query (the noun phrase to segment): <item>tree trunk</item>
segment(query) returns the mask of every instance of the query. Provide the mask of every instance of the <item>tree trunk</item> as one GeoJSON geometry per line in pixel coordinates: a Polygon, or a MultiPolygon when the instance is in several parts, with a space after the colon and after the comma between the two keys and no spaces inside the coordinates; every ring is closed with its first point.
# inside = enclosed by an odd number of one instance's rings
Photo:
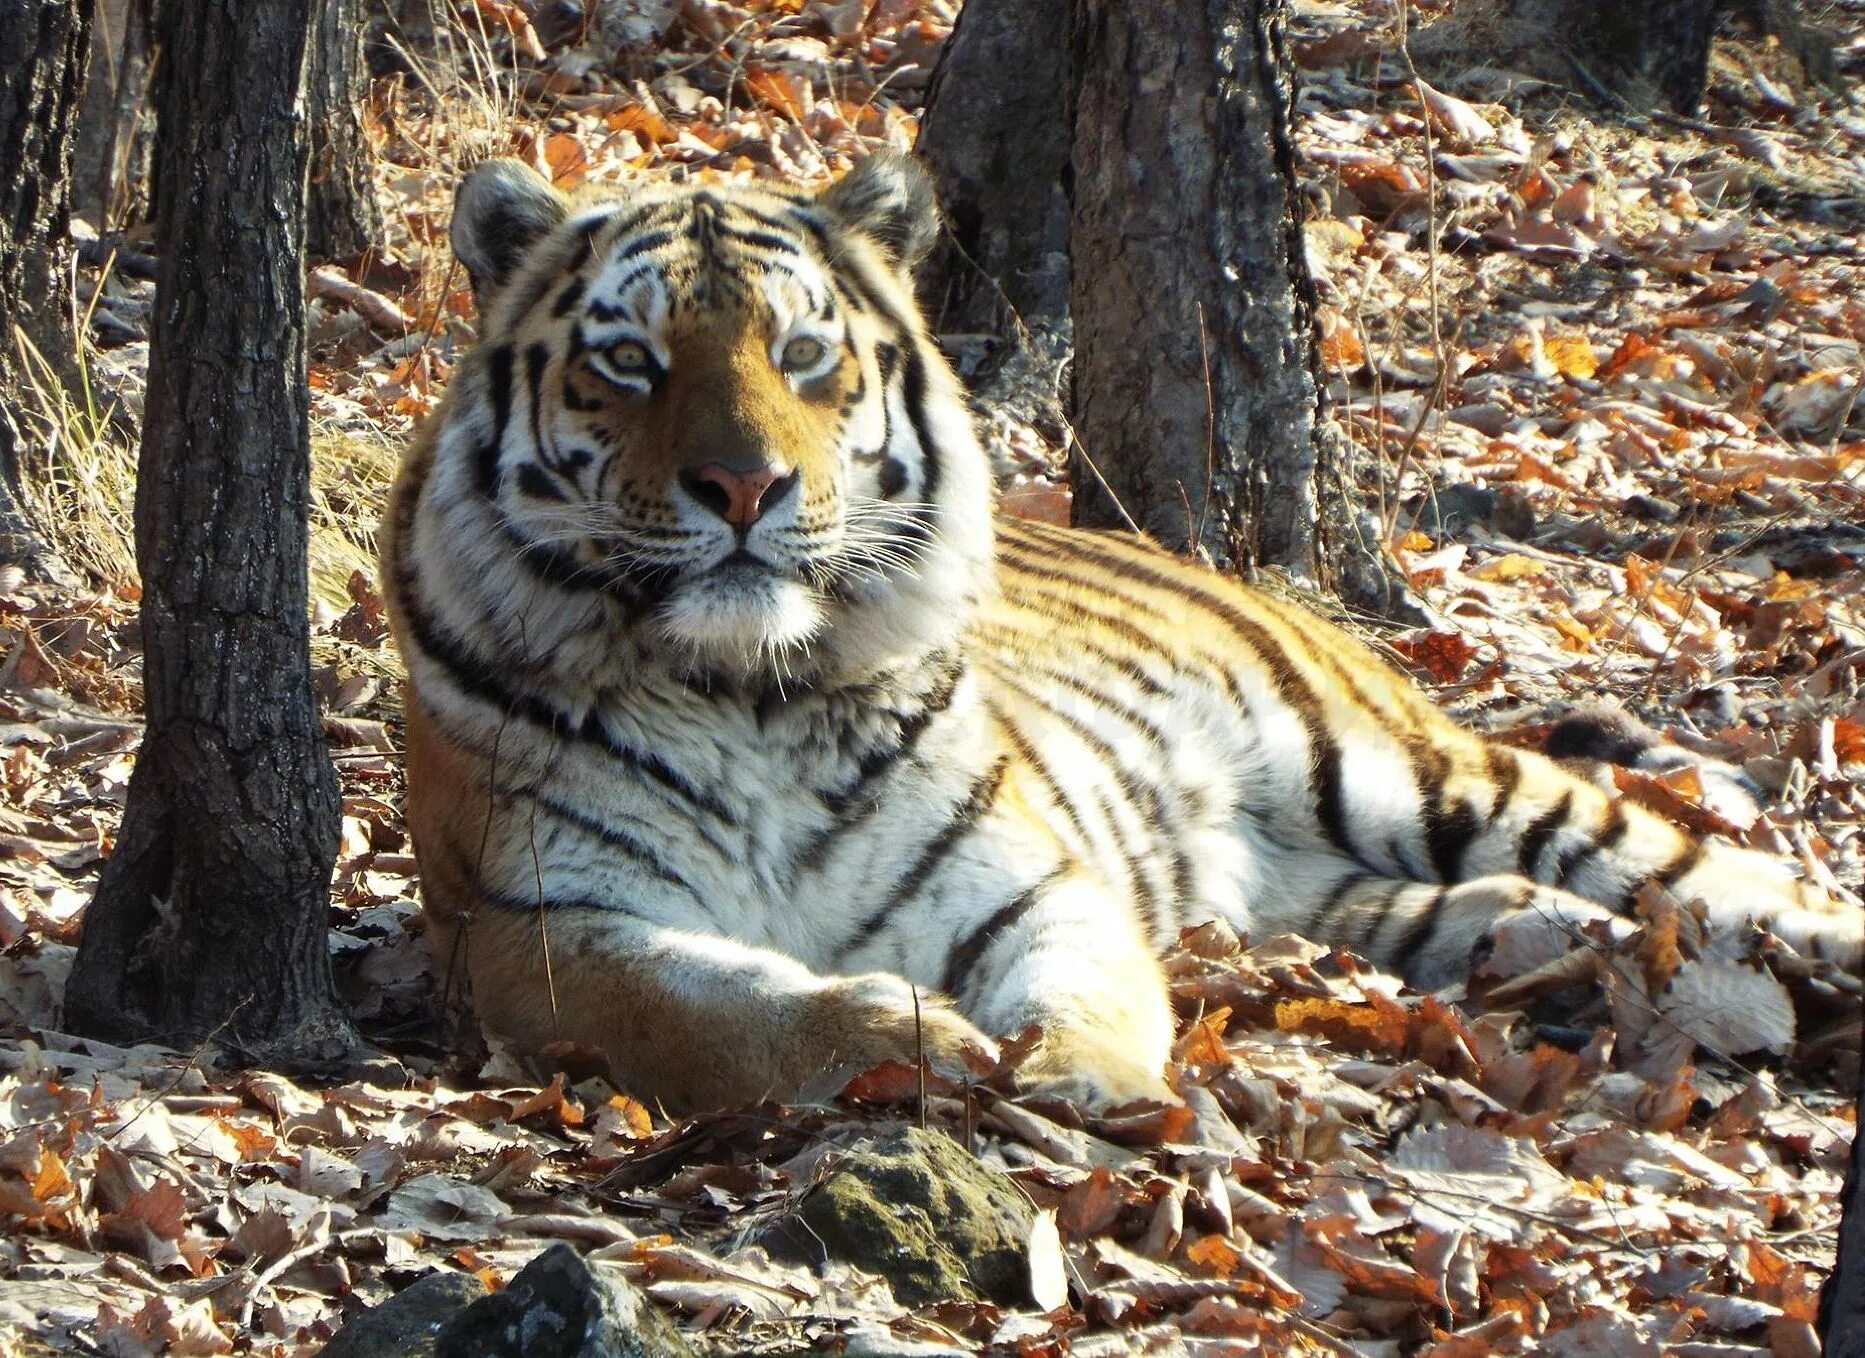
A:
{"type": "Polygon", "coordinates": [[[1290,126],[1292,95],[1283,38],[1285,0],[1164,0],[1141,13],[1103,0],[1076,0],[1075,63],[1079,78],[1073,142],[1074,425],[1091,470],[1076,476],[1078,521],[1107,525],[1130,521],[1169,547],[1199,549],[1222,567],[1280,564],[1302,579],[1321,579],[1324,554],[1320,503],[1328,445],[1318,439],[1321,392],[1314,341],[1314,294],[1306,268],[1290,126]]]}
{"type": "Polygon", "coordinates": [[[103,0],[93,29],[91,71],[79,119],[73,174],[73,213],[88,220],[101,235],[146,218],[149,204],[149,165],[152,143],[148,97],[152,63],[151,0],[103,0]]]}
{"type": "Polygon", "coordinates": [[[1865,1358],[1865,1136],[1857,1135],[1856,1128],[1865,1127],[1865,1064],[1861,1064],[1859,1112],[1842,1199],[1843,1215],[1836,1245],[1835,1269],[1827,1280],[1820,1297],[1818,1325],[1825,1358],[1865,1358]]]}
{"type": "Polygon", "coordinates": [[[1629,5],[1622,0],[1582,0],[1582,12],[1573,17],[1584,48],[1606,65],[1605,75],[1616,92],[1636,109],[1649,108],[1660,99],[1678,114],[1694,115],[1701,107],[1706,89],[1710,46],[1722,0],[1646,0],[1629,5]]]}
{"type": "Polygon", "coordinates": [[[26,376],[20,362],[16,328],[61,378],[74,368],[75,340],[71,319],[69,273],[70,164],[76,114],[82,95],[92,9],[90,0],[13,0],[0,6],[0,565],[15,565],[40,578],[66,578],[69,572],[31,520],[24,497],[25,477],[47,447],[46,437],[26,412],[26,376]]]}
{"type": "Polygon", "coordinates": [[[317,0],[317,25],[309,67],[306,108],[311,130],[311,155],[306,224],[306,252],[311,259],[354,260],[376,248],[382,238],[383,222],[370,169],[372,158],[362,124],[362,106],[367,94],[368,78],[364,60],[365,25],[359,0],[317,0]]]}
{"type": "Polygon", "coordinates": [[[256,1058],[279,1061],[328,1059],[353,1040],[336,1000],[327,954],[327,886],[338,837],[338,797],[309,681],[306,560],[309,440],[304,342],[302,227],[307,151],[299,104],[314,0],[251,6],[236,0],[165,0],[157,19],[163,60],[157,75],[159,272],[136,508],[147,728],[117,844],[89,910],[67,994],[67,1021],[80,1032],[185,1045],[212,1038],[256,1058]]]}
{"type": "Polygon", "coordinates": [[[933,172],[946,218],[946,233],[922,274],[922,291],[937,332],[983,340],[986,347],[960,350],[960,366],[979,403],[1032,425],[1060,447],[1066,442],[1066,415],[1061,385],[1070,350],[1067,170],[1070,152],[1067,42],[1071,0],[979,0],[965,6],[935,70],[916,151],[933,172]],[[952,98],[939,97],[948,84],[959,92],[952,98]]]}
{"type": "Polygon", "coordinates": [[[1069,205],[1065,180],[1070,156],[1068,66],[1069,0],[984,1],[965,7],[935,71],[916,151],[933,172],[946,213],[948,233],[923,275],[938,330],[1011,335],[1010,311],[1026,324],[1067,325],[1069,306],[1069,205]],[[953,98],[940,97],[948,85],[958,92],[953,98]]]}

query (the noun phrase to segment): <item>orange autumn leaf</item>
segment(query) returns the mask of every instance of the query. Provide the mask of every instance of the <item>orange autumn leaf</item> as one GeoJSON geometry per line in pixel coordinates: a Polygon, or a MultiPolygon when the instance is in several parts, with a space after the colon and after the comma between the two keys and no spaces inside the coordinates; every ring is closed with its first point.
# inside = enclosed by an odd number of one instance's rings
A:
{"type": "Polygon", "coordinates": [[[1563,375],[1585,379],[1593,377],[1599,371],[1599,364],[1590,341],[1579,335],[1564,335],[1544,338],[1543,352],[1547,360],[1563,375]]]}
{"type": "Polygon", "coordinates": [[[1487,560],[1470,569],[1467,573],[1474,579],[1487,582],[1506,581],[1547,574],[1549,570],[1548,564],[1518,553],[1509,553],[1487,560]]]}
{"type": "Polygon", "coordinates": [[[1100,1234],[1110,1228],[1118,1217],[1127,1200],[1127,1194],[1107,1168],[1097,1166],[1086,1179],[1070,1188],[1057,1206],[1057,1224],[1064,1237],[1080,1239],[1100,1234]]]}
{"type": "Polygon", "coordinates": [[[1185,1248],[1184,1253],[1186,1260],[1218,1276],[1227,1278],[1233,1276],[1242,1265],[1243,1259],[1239,1251],[1221,1236],[1213,1234],[1202,1237],[1185,1248]]]}
{"type": "Polygon", "coordinates": [[[631,132],[642,142],[658,145],[675,141],[678,137],[678,130],[658,113],[640,104],[632,104],[607,114],[603,120],[604,127],[611,132],[631,132]]]}
{"type": "Polygon", "coordinates": [[[1408,1033],[1403,1010],[1380,1010],[1368,1005],[1321,997],[1306,997],[1280,1001],[1275,1005],[1274,1020],[1278,1031],[1319,1035],[1351,1046],[1402,1049],[1408,1033]]]}
{"type": "Polygon", "coordinates": [[[1460,632],[1432,631],[1412,640],[1409,652],[1411,659],[1440,682],[1451,683],[1461,678],[1478,648],[1460,632]]]}
{"type": "Polygon", "coordinates": [[[1531,453],[1523,452],[1518,455],[1515,477],[1518,481],[1538,481],[1565,489],[1578,489],[1572,479],[1549,463],[1531,453]]]}
{"type": "Polygon", "coordinates": [[[579,139],[568,133],[554,133],[546,139],[543,148],[543,158],[550,170],[553,183],[561,187],[575,187],[583,182],[590,168],[588,152],[579,139]]]}
{"type": "Polygon", "coordinates": [[[755,67],[747,70],[744,77],[747,88],[760,104],[793,120],[801,119],[809,110],[808,88],[804,82],[784,72],[755,67]]]}
{"type": "Polygon", "coordinates": [[[1222,1040],[1232,1011],[1227,1007],[1221,1007],[1210,1012],[1193,1025],[1179,1038],[1175,1048],[1175,1059],[1188,1063],[1223,1064],[1229,1060],[1229,1053],[1222,1040]]]}
{"type": "Polygon", "coordinates": [[[619,1114],[628,1134],[635,1139],[645,1139],[652,1133],[652,1118],[648,1109],[636,1099],[619,1093],[608,1100],[607,1106],[619,1114]]]}
{"type": "Polygon", "coordinates": [[[48,1147],[41,1145],[39,1149],[39,1161],[29,1181],[33,1197],[41,1203],[49,1203],[69,1195],[74,1191],[74,1184],[62,1159],[48,1147]]]}
{"type": "Polygon", "coordinates": [[[1357,368],[1365,362],[1366,354],[1364,346],[1352,323],[1335,307],[1322,304],[1317,313],[1320,331],[1319,351],[1323,362],[1330,368],[1357,368]]]}
{"type": "Polygon", "coordinates": [[[1039,482],[1033,482],[1004,490],[999,497],[999,510],[1012,517],[1065,526],[1072,522],[1072,492],[1068,487],[1039,482]]]}
{"type": "Polygon", "coordinates": [[[1836,760],[1841,765],[1865,763],[1865,724],[1849,718],[1840,717],[1834,722],[1833,741],[1836,760]]]}

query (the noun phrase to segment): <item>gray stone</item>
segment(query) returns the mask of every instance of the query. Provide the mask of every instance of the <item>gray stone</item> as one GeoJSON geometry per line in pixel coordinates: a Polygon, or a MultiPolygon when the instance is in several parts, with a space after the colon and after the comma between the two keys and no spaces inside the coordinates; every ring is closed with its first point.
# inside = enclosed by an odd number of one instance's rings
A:
{"type": "Polygon", "coordinates": [[[592,1269],[569,1245],[559,1243],[535,1258],[500,1292],[485,1297],[454,1315],[443,1327],[435,1351],[436,1358],[691,1358],[692,1350],[674,1325],[657,1311],[642,1292],[616,1271],[592,1269]]]}
{"type": "Polygon", "coordinates": [[[943,1133],[907,1127],[848,1150],[785,1218],[764,1232],[760,1241],[777,1257],[820,1265],[827,1256],[888,1279],[898,1300],[910,1305],[982,1297],[1010,1306],[1029,1304],[1028,1244],[1034,1208],[1003,1173],[988,1167],[943,1133]]]}
{"type": "Polygon", "coordinates": [[[431,1358],[440,1329],[448,1319],[487,1294],[483,1283],[473,1274],[438,1272],[425,1276],[392,1297],[349,1322],[321,1351],[321,1358],[431,1358]]]}

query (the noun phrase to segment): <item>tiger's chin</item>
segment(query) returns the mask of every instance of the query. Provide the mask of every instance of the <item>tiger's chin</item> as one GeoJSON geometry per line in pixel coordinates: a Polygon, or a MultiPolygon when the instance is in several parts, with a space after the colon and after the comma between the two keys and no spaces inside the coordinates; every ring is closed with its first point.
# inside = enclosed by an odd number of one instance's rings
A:
{"type": "Polygon", "coordinates": [[[755,570],[733,565],[681,582],[664,599],[656,617],[663,636],[687,652],[714,663],[735,664],[747,672],[758,669],[789,652],[803,651],[822,632],[827,620],[821,596],[809,586],[766,569],[755,570]]]}

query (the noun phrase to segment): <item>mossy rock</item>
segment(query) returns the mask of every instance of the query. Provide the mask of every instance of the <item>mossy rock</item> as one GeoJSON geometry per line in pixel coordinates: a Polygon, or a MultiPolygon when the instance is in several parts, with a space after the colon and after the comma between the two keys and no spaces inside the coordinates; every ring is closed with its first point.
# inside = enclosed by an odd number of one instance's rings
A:
{"type": "Polygon", "coordinates": [[[984,1298],[1010,1307],[1030,1303],[1027,1248],[1035,1210],[1006,1175],[988,1166],[943,1133],[908,1127],[851,1148],[809,1189],[789,1215],[763,1233],[761,1241],[775,1256],[818,1265],[829,1257],[888,1279],[899,1301],[909,1305],[984,1298]]]}

